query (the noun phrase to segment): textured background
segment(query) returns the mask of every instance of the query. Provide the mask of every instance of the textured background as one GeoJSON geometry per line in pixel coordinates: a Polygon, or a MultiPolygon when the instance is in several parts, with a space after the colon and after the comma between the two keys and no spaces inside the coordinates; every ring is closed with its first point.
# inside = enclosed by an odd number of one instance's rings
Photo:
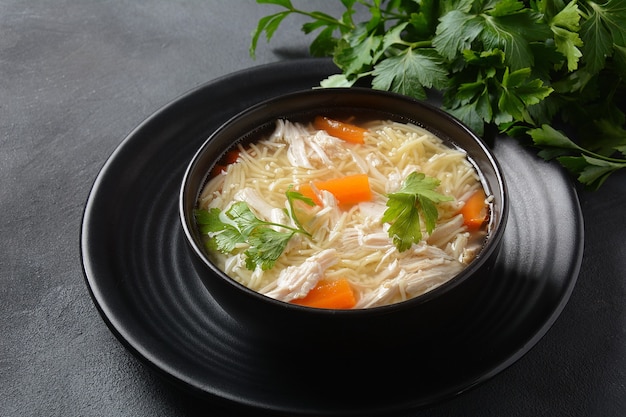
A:
{"type": "MultiPolygon", "coordinates": [[[[170,386],[131,356],[108,330],[90,299],[81,268],[79,244],[81,216],[90,188],[105,160],[128,133],[156,110],[190,89],[221,76],[253,66],[307,55],[308,40],[300,32],[298,19],[287,20],[270,45],[260,42],[256,61],[247,56],[251,32],[259,18],[274,9],[248,1],[189,0],[185,1],[63,0],[0,0],[0,370],[0,416],[223,416],[239,414],[199,400],[170,386]]],[[[585,221],[585,251],[580,276],[568,305],[547,335],[523,358],[488,382],[452,400],[406,416],[626,416],[626,239],[626,172],[610,179],[599,193],[579,193],[585,221]]],[[[314,1],[307,8],[337,9],[336,2],[314,1]]]]}

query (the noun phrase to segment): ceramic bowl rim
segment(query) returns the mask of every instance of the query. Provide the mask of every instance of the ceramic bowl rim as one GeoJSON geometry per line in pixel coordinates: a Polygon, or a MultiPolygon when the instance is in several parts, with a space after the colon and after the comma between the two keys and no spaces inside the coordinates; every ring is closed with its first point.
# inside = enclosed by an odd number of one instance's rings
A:
{"type": "MultiPolygon", "coordinates": [[[[383,315],[391,311],[408,309],[412,306],[429,302],[452,290],[478,272],[488,260],[495,256],[501,242],[506,225],[509,211],[509,202],[506,182],[500,164],[492,151],[482,139],[457,118],[430,103],[392,92],[359,87],[301,90],[279,95],[254,104],[231,117],[211,133],[197,149],[187,166],[181,183],[179,197],[179,217],[184,233],[184,237],[194,256],[202,262],[208,269],[206,273],[211,273],[235,288],[241,291],[242,297],[246,295],[262,301],[269,305],[272,304],[287,311],[302,312],[306,314],[361,316],[375,314],[383,315]],[[188,195],[190,178],[200,159],[212,142],[230,127],[266,108],[278,108],[289,100],[318,95],[347,95],[346,94],[369,95],[403,101],[408,105],[413,105],[417,108],[426,110],[443,121],[451,124],[476,143],[489,162],[495,176],[498,189],[490,191],[499,193],[501,199],[499,219],[480,252],[479,256],[458,273],[441,285],[425,293],[407,300],[386,305],[357,309],[319,309],[288,303],[271,298],[249,288],[230,277],[210,261],[198,239],[191,213],[188,195]]],[[[428,121],[419,124],[428,131],[428,121]]],[[[294,112],[288,109],[277,113],[289,114],[294,112]]],[[[232,141],[234,145],[242,140],[241,136],[232,141]]],[[[196,202],[200,191],[195,189],[194,194],[196,202]]],[[[471,163],[478,169],[476,161],[471,163]]],[[[223,155],[228,149],[221,149],[223,155]]],[[[453,143],[455,138],[449,138],[453,143]]]]}

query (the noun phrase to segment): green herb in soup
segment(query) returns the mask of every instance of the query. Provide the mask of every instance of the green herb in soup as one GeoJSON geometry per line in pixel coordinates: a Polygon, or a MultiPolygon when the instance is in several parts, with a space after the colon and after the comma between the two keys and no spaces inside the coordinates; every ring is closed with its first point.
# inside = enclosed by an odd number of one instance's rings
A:
{"type": "Polygon", "coordinates": [[[490,198],[483,190],[478,173],[462,151],[451,147],[428,131],[414,125],[382,120],[374,120],[361,123],[317,118],[308,123],[277,120],[274,133],[245,145],[240,144],[227,163],[221,163],[202,191],[195,214],[199,229],[205,237],[207,250],[214,263],[233,279],[254,290],[282,301],[319,308],[365,308],[400,302],[432,290],[462,271],[481,248],[487,231],[490,198]]]}

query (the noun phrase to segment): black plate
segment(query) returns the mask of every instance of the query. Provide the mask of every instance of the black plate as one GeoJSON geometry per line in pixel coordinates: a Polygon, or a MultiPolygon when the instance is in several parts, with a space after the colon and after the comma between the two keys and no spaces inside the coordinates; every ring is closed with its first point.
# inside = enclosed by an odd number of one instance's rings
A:
{"type": "Polygon", "coordinates": [[[178,217],[178,193],[183,173],[194,152],[214,129],[236,113],[257,102],[282,93],[316,87],[321,79],[337,71],[330,60],[306,59],[261,66],[227,76],[197,88],[164,107],[134,130],[110,157],[97,177],[85,209],[80,242],[86,279],[94,301],[109,328],[130,351],[167,378],[203,396],[236,405],[295,415],[348,415],[383,414],[427,405],[452,397],[496,375],[531,349],[553,324],[567,302],[577,278],[583,252],[583,223],[577,195],[568,177],[556,165],[547,163],[512,139],[498,138],[494,149],[508,182],[511,208],[502,249],[497,260],[494,283],[484,289],[473,310],[455,332],[445,332],[445,337],[431,341],[443,354],[427,358],[411,356],[411,350],[384,357],[360,358],[361,363],[350,363],[351,358],[334,358],[331,352],[319,352],[328,356],[330,369],[308,369],[306,357],[298,358],[297,353],[271,350],[251,339],[248,333],[219,308],[192,269],[178,217]],[[355,380],[347,370],[376,368],[372,375],[384,375],[389,377],[355,380]],[[326,392],[324,386],[346,386],[343,393],[326,392]]]}

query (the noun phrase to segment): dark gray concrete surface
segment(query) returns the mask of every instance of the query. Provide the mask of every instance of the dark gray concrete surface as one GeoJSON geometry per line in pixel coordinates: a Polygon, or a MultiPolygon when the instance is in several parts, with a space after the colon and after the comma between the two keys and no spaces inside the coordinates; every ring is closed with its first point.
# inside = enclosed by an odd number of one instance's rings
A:
{"type": "MultiPolygon", "coordinates": [[[[234,71],[281,60],[307,56],[308,39],[300,33],[298,19],[288,20],[269,46],[261,40],[256,61],[247,56],[251,32],[259,18],[274,9],[251,1],[189,0],[185,1],[73,0],[0,0],[0,416],[77,416],[231,416],[243,414],[194,397],[170,385],[135,359],[109,331],[91,300],[82,272],[79,239],[82,213],[88,194],[101,166],[128,133],[153,112],[190,89],[234,71]]],[[[423,410],[406,412],[405,416],[587,416],[620,417],[626,415],[626,179],[624,173],[612,177],[598,193],[579,192],[585,222],[585,251],[578,282],[567,306],[550,331],[528,354],[489,381],[449,401],[423,410]]],[[[314,1],[310,7],[337,8],[332,2],[314,1]]]]}

